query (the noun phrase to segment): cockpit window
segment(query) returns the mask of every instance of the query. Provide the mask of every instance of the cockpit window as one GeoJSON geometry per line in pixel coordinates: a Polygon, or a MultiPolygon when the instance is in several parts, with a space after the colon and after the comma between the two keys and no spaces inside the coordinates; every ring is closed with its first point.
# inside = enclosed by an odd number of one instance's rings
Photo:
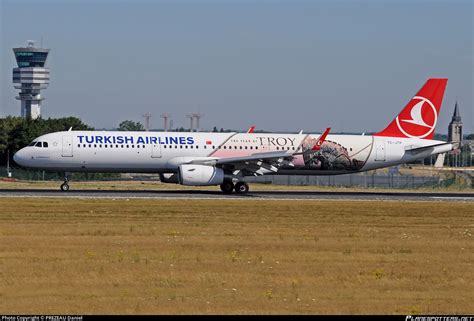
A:
{"type": "Polygon", "coordinates": [[[48,147],[48,143],[47,142],[43,142],[43,148],[47,148],[48,147]]]}
{"type": "Polygon", "coordinates": [[[35,146],[38,147],[42,147],[42,142],[37,142],[35,146]]]}
{"type": "Polygon", "coordinates": [[[34,141],[32,142],[27,146],[34,146],[36,143],[36,141],[34,141]]]}

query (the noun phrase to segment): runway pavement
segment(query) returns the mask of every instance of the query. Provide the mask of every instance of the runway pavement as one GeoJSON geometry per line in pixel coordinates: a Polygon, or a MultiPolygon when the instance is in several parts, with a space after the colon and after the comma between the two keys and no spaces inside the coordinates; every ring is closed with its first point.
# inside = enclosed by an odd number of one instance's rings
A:
{"type": "Polygon", "coordinates": [[[252,199],[275,200],[373,200],[396,201],[404,200],[419,201],[463,201],[474,202],[474,193],[403,192],[383,192],[361,191],[354,192],[338,191],[260,191],[250,192],[245,195],[234,194],[226,195],[218,191],[202,190],[191,191],[187,190],[88,190],[71,190],[67,192],[63,192],[59,190],[45,189],[0,189],[0,197],[50,197],[73,198],[102,198],[106,199],[127,198],[177,199],[238,199],[247,200],[252,199]]]}

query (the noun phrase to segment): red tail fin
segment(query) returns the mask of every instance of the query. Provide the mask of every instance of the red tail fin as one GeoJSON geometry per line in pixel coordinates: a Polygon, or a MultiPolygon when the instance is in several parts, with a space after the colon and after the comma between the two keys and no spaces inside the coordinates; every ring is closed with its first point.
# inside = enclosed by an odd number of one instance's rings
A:
{"type": "Polygon", "coordinates": [[[429,139],[433,138],[434,132],[448,79],[440,78],[433,78],[428,80],[425,84],[391,123],[382,131],[374,135],[376,136],[407,137],[429,139]]]}

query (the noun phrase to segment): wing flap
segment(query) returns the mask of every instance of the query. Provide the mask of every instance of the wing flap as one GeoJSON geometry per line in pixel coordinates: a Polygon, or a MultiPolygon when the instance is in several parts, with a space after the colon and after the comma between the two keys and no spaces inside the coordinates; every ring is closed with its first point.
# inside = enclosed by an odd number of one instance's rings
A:
{"type": "Polygon", "coordinates": [[[266,153],[258,153],[252,154],[248,156],[236,157],[221,158],[216,161],[216,165],[221,165],[226,164],[246,162],[257,161],[262,161],[271,159],[275,159],[293,157],[293,153],[279,152],[270,152],[266,153]]]}

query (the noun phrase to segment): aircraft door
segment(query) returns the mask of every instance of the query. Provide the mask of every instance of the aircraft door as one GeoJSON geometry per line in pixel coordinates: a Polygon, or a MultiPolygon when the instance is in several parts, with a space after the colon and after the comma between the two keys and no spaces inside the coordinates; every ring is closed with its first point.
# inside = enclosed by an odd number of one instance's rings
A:
{"type": "Polygon", "coordinates": [[[375,161],[384,161],[386,160],[386,156],[385,141],[381,140],[382,141],[376,140],[375,143],[375,161]]]}
{"type": "Polygon", "coordinates": [[[72,157],[73,155],[73,149],[72,136],[70,135],[66,135],[62,137],[62,157],[72,157]]]}
{"type": "Polygon", "coordinates": [[[152,152],[151,157],[154,158],[160,158],[161,156],[161,145],[157,143],[153,143],[152,146],[152,152]]]}

